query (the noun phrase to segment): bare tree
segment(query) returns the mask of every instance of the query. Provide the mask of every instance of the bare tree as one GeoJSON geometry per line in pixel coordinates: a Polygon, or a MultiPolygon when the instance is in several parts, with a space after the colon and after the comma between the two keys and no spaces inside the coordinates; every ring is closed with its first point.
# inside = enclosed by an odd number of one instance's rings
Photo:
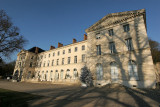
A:
{"type": "Polygon", "coordinates": [[[22,49],[27,41],[23,36],[19,34],[19,30],[18,27],[14,26],[13,25],[10,18],[6,13],[4,10],[0,10],[0,57],[1,59],[2,55],[6,57],[7,57],[14,52],[20,50],[18,49],[22,49]]]}
{"type": "Polygon", "coordinates": [[[154,63],[159,62],[160,62],[160,44],[158,42],[151,39],[149,39],[150,49],[151,47],[151,52],[153,60],[154,63]]]}

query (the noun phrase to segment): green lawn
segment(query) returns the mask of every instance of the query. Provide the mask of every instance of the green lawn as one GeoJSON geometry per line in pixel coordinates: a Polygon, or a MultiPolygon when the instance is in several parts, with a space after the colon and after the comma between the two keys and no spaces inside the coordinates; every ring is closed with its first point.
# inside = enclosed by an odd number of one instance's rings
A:
{"type": "Polygon", "coordinates": [[[39,96],[26,93],[13,91],[4,89],[0,89],[0,107],[28,107],[28,105],[27,101],[33,100],[39,98],[43,96],[39,96]]]}

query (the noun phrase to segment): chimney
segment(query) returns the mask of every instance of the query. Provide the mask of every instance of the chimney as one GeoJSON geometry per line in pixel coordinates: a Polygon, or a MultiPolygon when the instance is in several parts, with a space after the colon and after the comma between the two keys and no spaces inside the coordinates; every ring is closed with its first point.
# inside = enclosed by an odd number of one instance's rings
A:
{"type": "Polygon", "coordinates": [[[74,37],[73,42],[74,43],[78,42],[77,41],[74,37]]]}
{"type": "Polygon", "coordinates": [[[88,35],[84,34],[84,40],[87,40],[87,36],[88,35]]]}
{"type": "Polygon", "coordinates": [[[39,50],[39,48],[37,46],[35,49],[35,53],[37,54],[39,50]]]}
{"type": "Polygon", "coordinates": [[[50,50],[55,49],[55,47],[51,45],[50,48],[50,50]]]}
{"type": "Polygon", "coordinates": [[[63,46],[64,45],[58,42],[58,48],[63,46]]]}

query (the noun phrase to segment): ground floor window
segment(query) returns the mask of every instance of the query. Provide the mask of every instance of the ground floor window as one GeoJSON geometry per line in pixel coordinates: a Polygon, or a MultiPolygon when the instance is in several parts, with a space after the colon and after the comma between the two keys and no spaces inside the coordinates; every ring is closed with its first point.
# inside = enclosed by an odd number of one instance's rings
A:
{"type": "Polygon", "coordinates": [[[118,70],[116,62],[111,62],[110,67],[111,65],[111,77],[112,81],[117,81],[118,79],[118,70]]]}
{"type": "Polygon", "coordinates": [[[103,78],[103,72],[102,65],[101,64],[97,64],[96,68],[97,70],[97,80],[102,80],[103,78]]]}
{"type": "Polygon", "coordinates": [[[55,72],[55,80],[58,80],[59,78],[59,74],[57,69],[55,72]]]}
{"type": "Polygon", "coordinates": [[[63,72],[65,71],[61,70],[60,77],[62,81],[63,78],[63,72]]]}
{"type": "Polygon", "coordinates": [[[51,69],[50,75],[50,79],[52,82],[53,78],[53,71],[51,69]]]}
{"type": "Polygon", "coordinates": [[[138,76],[137,67],[137,66],[135,62],[136,61],[130,60],[128,64],[128,71],[130,79],[131,80],[139,80],[138,76]]]}
{"type": "Polygon", "coordinates": [[[71,70],[67,69],[65,78],[67,79],[72,77],[70,75],[70,71],[71,70]]]}
{"type": "Polygon", "coordinates": [[[73,72],[73,77],[75,80],[78,76],[78,74],[77,69],[74,69],[73,72]]]}

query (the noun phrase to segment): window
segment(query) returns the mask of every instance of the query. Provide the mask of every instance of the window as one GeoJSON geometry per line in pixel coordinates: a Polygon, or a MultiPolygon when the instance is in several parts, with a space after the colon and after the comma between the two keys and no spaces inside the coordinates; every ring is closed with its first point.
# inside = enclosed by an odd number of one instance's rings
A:
{"type": "Polygon", "coordinates": [[[65,54],[65,50],[63,50],[63,54],[65,54]]]}
{"type": "Polygon", "coordinates": [[[78,75],[77,69],[74,69],[73,72],[73,79],[75,79],[79,76],[78,75]]]}
{"type": "Polygon", "coordinates": [[[47,56],[50,57],[50,54],[47,56]]]}
{"type": "Polygon", "coordinates": [[[103,72],[102,65],[101,64],[97,64],[96,68],[97,70],[97,80],[102,80],[103,78],[103,72]]]}
{"type": "Polygon", "coordinates": [[[74,56],[74,63],[77,63],[77,56],[74,56]]]}
{"type": "Polygon", "coordinates": [[[44,80],[44,71],[42,71],[41,81],[42,80],[44,80]]]}
{"type": "Polygon", "coordinates": [[[44,60],[43,67],[45,67],[45,62],[44,60]]]}
{"type": "Polygon", "coordinates": [[[53,56],[55,56],[55,53],[53,53],[53,56]]]}
{"type": "Polygon", "coordinates": [[[133,50],[132,41],[132,39],[130,38],[128,39],[126,39],[126,43],[128,50],[129,51],[133,50]]]}
{"type": "Polygon", "coordinates": [[[97,45],[97,55],[101,55],[101,45],[97,45]]]}
{"type": "Polygon", "coordinates": [[[40,68],[42,63],[43,62],[40,62],[40,68]]]}
{"type": "Polygon", "coordinates": [[[58,80],[59,78],[59,74],[57,69],[55,72],[55,80],[58,80]]]}
{"type": "Polygon", "coordinates": [[[113,29],[109,29],[111,30],[108,30],[109,34],[109,36],[113,36],[114,34],[113,29]]]}
{"type": "Polygon", "coordinates": [[[100,39],[102,37],[100,35],[96,35],[96,39],[100,39]]]}
{"type": "Polygon", "coordinates": [[[85,50],[85,45],[83,45],[82,48],[82,50],[85,50]]]}
{"type": "Polygon", "coordinates": [[[68,68],[66,74],[65,79],[70,78],[71,78],[70,75],[70,70],[68,68]]]}
{"type": "Polygon", "coordinates": [[[62,65],[64,65],[64,58],[62,58],[62,65]]]}
{"type": "Polygon", "coordinates": [[[71,53],[71,49],[68,49],[68,53],[71,53]]]}
{"type": "Polygon", "coordinates": [[[137,69],[137,66],[135,62],[136,61],[130,60],[128,64],[128,71],[130,79],[131,80],[139,80],[137,69]]]}
{"type": "Polygon", "coordinates": [[[127,25],[123,25],[124,32],[128,32],[130,30],[129,25],[130,24],[125,24],[127,25]]]}
{"type": "Polygon", "coordinates": [[[48,59],[48,63],[47,66],[49,66],[50,61],[48,59]]]}
{"type": "Polygon", "coordinates": [[[48,79],[48,71],[46,71],[45,78],[46,82],[48,79]]]}
{"type": "Polygon", "coordinates": [[[46,58],[46,55],[43,57],[46,58]]]}
{"type": "Polygon", "coordinates": [[[118,70],[116,62],[111,62],[110,67],[111,65],[111,78],[113,82],[116,81],[118,81],[119,77],[118,70]]]}
{"type": "Polygon", "coordinates": [[[57,55],[58,53],[58,57],[60,55],[60,51],[58,51],[57,55]]]}
{"type": "Polygon", "coordinates": [[[77,52],[78,48],[76,46],[75,48],[75,52],[77,52]]]}
{"type": "Polygon", "coordinates": [[[68,64],[70,64],[70,57],[68,57],[68,64]]]}
{"type": "Polygon", "coordinates": [[[85,62],[85,54],[82,54],[82,62],[85,62]]]}
{"type": "Polygon", "coordinates": [[[52,60],[52,67],[54,64],[54,60],[52,60]]]}
{"type": "Polygon", "coordinates": [[[57,59],[57,65],[59,65],[59,59],[57,59]]]}
{"type": "Polygon", "coordinates": [[[50,76],[50,81],[54,80],[53,79],[53,71],[51,69],[50,76]]]}
{"type": "Polygon", "coordinates": [[[116,53],[115,43],[114,42],[110,42],[109,44],[110,48],[110,52],[112,53],[116,53]]]}
{"type": "Polygon", "coordinates": [[[30,67],[32,67],[32,61],[30,64],[30,67]]]}
{"type": "Polygon", "coordinates": [[[60,77],[61,81],[63,78],[63,72],[65,71],[61,70],[60,77]]]}

